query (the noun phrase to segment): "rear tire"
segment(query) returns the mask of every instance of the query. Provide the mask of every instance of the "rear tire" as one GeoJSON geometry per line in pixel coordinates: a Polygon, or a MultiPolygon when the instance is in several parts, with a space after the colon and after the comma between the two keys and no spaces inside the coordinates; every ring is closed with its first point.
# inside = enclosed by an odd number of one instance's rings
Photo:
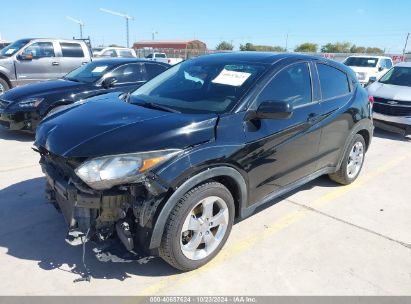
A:
{"type": "Polygon", "coordinates": [[[9,90],[10,88],[10,87],[7,81],[4,79],[0,77],[0,94],[1,94],[9,90]]]}
{"type": "Polygon", "coordinates": [[[333,174],[329,174],[330,179],[340,184],[345,185],[350,184],[356,180],[360,173],[364,162],[366,146],[364,138],[360,134],[356,134],[350,143],[346,152],[345,153],[339,170],[333,174]]]}
{"type": "Polygon", "coordinates": [[[231,231],[235,212],[234,200],[231,193],[223,184],[216,182],[208,182],[192,189],[183,196],[172,210],[167,221],[159,250],[160,256],[168,263],[175,268],[184,271],[189,271],[203,266],[216,256],[224,245],[231,231]]]}

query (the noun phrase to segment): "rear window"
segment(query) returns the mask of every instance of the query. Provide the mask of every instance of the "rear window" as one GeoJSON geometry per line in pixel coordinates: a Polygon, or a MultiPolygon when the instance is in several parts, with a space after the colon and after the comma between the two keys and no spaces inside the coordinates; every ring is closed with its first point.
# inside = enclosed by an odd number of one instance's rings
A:
{"type": "Polygon", "coordinates": [[[318,70],[321,87],[322,99],[324,100],[329,99],[347,94],[350,92],[350,89],[348,80],[347,75],[343,72],[335,68],[328,65],[322,64],[317,64],[317,70],[318,70]]]}
{"type": "Polygon", "coordinates": [[[82,48],[80,44],[76,43],[60,43],[61,48],[63,57],[84,57],[84,53],[82,48]]]}
{"type": "Polygon", "coordinates": [[[163,53],[157,53],[156,55],[155,53],[155,58],[166,58],[166,55],[163,53]]]}

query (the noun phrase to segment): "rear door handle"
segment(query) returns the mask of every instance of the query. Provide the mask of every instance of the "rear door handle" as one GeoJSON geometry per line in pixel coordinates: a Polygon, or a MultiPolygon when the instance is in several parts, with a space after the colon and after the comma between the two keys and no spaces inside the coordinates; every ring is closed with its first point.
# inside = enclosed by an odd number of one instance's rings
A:
{"type": "Polygon", "coordinates": [[[316,113],[313,113],[309,114],[309,115],[307,119],[307,122],[310,124],[314,124],[319,121],[319,115],[315,114],[316,113]]]}
{"type": "Polygon", "coordinates": [[[59,62],[52,62],[53,67],[54,66],[58,66],[59,64],[59,62]]]}

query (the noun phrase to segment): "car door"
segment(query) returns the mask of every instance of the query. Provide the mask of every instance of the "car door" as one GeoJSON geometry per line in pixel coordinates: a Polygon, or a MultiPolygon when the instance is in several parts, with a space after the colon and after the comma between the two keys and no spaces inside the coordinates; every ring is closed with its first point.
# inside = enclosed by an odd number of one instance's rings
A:
{"type": "Polygon", "coordinates": [[[349,107],[347,107],[353,96],[353,84],[351,84],[349,76],[343,71],[334,66],[324,63],[317,62],[316,66],[320,83],[321,93],[321,122],[322,128],[321,141],[319,149],[320,160],[318,164],[319,168],[334,167],[339,160],[341,152],[343,148],[353,123],[352,116],[356,113],[349,113],[349,107]]]}
{"type": "Polygon", "coordinates": [[[61,76],[60,57],[57,56],[55,47],[52,41],[40,41],[38,42],[34,42],[30,44],[22,50],[22,54],[32,54],[32,60],[24,60],[21,56],[17,56],[15,62],[18,85],[59,78],[61,76]]]}
{"type": "Polygon", "coordinates": [[[84,64],[86,64],[90,61],[86,57],[85,53],[80,43],[70,42],[58,42],[61,52],[61,60],[60,64],[61,68],[61,73],[60,77],[62,77],[68,73],[79,67],[84,64]]]}
{"type": "Polygon", "coordinates": [[[314,172],[317,167],[317,158],[321,132],[316,121],[319,111],[319,105],[313,79],[312,65],[308,62],[299,62],[287,66],[275,74],[259,94],[251,108],[256,110],[259,104],[266,101],[286,101],[292,104],[294,108],[291,118],[285,119],[265,119],[246,121],[244,127],[247,146],[244,151],[248,151],[242,161],[242,165],[248,172],[250,187],[250,204],[257,202],[273,192],[278,191],[296,181],[314,172]]]}

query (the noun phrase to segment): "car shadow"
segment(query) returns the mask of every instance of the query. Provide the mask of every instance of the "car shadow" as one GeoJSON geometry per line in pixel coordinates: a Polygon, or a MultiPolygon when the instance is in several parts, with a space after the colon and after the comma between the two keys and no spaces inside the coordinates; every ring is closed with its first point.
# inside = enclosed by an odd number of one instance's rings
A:
{"type": "Polygon", "coordinates": [[[392,140],[401,141],[410,142],[411,140],[409,137],[406,137],[401,134],[384,130],[383,129],[375,128],[374,135],[374,137],[378,137],[379,138],[392,140]]]}
{"type": "MultiPolygon", "coordinates": [[[[21,182],[0,190],[0,247],[7,248],[7,254],[20,259],[35,261],[41,269],[48,270],[60,269],[62,271],[67,271],[78,275],[80,280],[88,276],[82,260],[82,246],[73,247],[64,241],[67,230],[64,220],[61,214],[56,211],[52,205],[46,202],[43,193],[46,178],[35,178],[21,182]]],[[[125,280],[133,275],[142,276],[158,276],[171,275],[179,273],[161,259],[138,253],[133,254],[124,249],[121,243],[115,240],[97,244],[92,242],[86,243],[85,258],[86,266],[92,279],[108,279],[125,280]]]]}
{"type": "Polygon", "coordinates": [[[26,133],[28,132],[18,131],[11,131],[1,126],[0,127],[0,139],[17,141],[24,142],[33,142],[35,137],[34,134],[26,133]]]}

